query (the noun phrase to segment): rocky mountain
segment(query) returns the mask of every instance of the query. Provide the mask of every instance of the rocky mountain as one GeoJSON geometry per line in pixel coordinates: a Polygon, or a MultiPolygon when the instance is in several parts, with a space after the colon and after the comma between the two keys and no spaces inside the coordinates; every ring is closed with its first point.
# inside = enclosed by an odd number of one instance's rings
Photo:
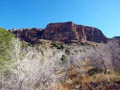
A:
{"type": "Polygon", "coordinates": [[[63,23],[54,23],[48,24],[45,29],[35,28],[28,28],[16,30],[16,29],[8,31],[4,29],[0,28],[0,90],[120,90],[120,37],[118,36],[111,39],[106,38],[102,32],[99,29],[91,27],[73,24],[72,22],[67,22],[63,23]],[[18,38],[14,37],[17,36],[18,38]]]}
{"type": "Polygon", "coordinates": [[[107,42],[107,38],[105,36],[99,29],[92,27],[80,25],[75,24],[71,22],[66,22],[62,23],[52,23],[48,24],[46,28],[44,29],[36,28],[26,29],[28,28],[22,29],[17,29],[19,30],[14,29],[9,31],[12,32],[18,37],[22,40],[27,42],[36,43],[34,42],[39,42],[41,38],[42,39],[56,41],[60,41],[66,43],[74,42],[85,41],[91,41],[99,43],[105,43],[107,42]]]}
{"type": "Polygon", "coordinates": [[[36,42],[40,39],[44,31],[42,30],[44,29],[38,28],[23,28],[19,29],[13,29],[9,31],[13,33],[18,37],[23,41],[30,42],[32,42],[30,43],[36,42]]]}

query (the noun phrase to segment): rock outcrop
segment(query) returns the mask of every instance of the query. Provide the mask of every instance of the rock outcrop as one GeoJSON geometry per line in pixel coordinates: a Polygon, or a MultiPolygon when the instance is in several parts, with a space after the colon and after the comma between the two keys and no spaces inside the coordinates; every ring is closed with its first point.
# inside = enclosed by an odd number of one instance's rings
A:
{"type": "Polygon", "coordinates": [[[120,43],[120,36],[116,36],[111,39],[115,40],[120,43]]]}
{"type": "Polygon", "coordinates": [[[43,30],[40,28],[24,28],[20,29],[16,29],[8,30],[13,33],[23,41],[28,42],[34,43],[35,42],[39,39],[40,39],[43,33],[43,30]]]}
{"type": "Polygon", "coordinates": [[[99,29],[92,27],[80,25],[75,24],[71,22],[65,22],[63,23],[52,23],[48,24],[46,28],[45,29],[35,28],[30,29],[14,30],[9,30],[12,32],[18,37],[22,40],[28,42],[37,42],[40,40],[38,39],[43,39],[57,41],[61,41],[65,43],[68,43],[76,41],[78,42],[83,41],[91,41],[99,43],[105,43],[107,42],[107,38],[104,35],[99,29]]]}

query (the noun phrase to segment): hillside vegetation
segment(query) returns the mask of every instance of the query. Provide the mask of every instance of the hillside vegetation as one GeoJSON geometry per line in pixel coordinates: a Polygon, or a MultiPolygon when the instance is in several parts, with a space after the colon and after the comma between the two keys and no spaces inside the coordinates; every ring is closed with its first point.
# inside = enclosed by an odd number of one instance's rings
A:
{"type": "Polygon", "coordinates": [[[119,67],[120,61],[120,45],[116,40],[110,41],[106,43],[84,42],[64,44],[60,42],[51,41],[47,40],[44,40],[39,43],[33,44],[20,41],[19,39],[14,37],[14,35],[5,30],[1,28],[0,31],[0,90],[119,90],[120,86],[120,65],[119,67]]]}
{"type": "Polygon", "coordinates": [[[0,28],[0,72],[4,72],[5,68],[7,70],[8,69],[10,68],[8,68],[12,61],[10,57],[10,55],[12,43],[12,41],[11,43],[12,39],[15,39],[14,35],[11,33],[2,28],[0,28]]]}

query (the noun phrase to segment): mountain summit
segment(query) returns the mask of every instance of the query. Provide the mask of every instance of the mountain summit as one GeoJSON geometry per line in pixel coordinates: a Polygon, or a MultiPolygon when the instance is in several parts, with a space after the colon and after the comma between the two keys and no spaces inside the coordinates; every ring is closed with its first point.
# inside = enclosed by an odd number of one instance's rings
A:
{"type": "Polygon", "coordinates": [[[102,31],[96,28],[87,26],[74,24],[73,22],[64,22],[60,23],[51,23],[47,25],[45,29],[37,28],[29,28],[17,29],[13,29],[9,31],[12,32],[18,37],[22,40],[28,42],[35,43],[40,41],[40,39],[50,40],[55,41],[60,41],[66,43],[74,42],[87,41],[91,41],[99,43],[106,43],[107,41],[107,40],[106,36],[101,32],[102,31]]]}

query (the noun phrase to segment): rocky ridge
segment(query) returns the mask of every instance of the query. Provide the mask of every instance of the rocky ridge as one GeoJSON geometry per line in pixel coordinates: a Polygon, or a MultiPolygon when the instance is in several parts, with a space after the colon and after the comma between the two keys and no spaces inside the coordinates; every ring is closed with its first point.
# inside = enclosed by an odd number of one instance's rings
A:
{"type": "Polygon", "coordinates": [[[101,32],[102,31],[98,29],[93,27],[86,26],[74,24],[73,22],[66,22],[62,23],[51,23],[47,25],[45,29],[37,28],[29,28],[17,29],[13,29],[9,31],[13,33],[22,40],[28,42],[34,43],[38,42],[42,39],[56,41],[60,41],[66,43],[74,42],[87,41],[91,41],[99,43],[106,43],[107,41],[107,37],[101,32]]]}

